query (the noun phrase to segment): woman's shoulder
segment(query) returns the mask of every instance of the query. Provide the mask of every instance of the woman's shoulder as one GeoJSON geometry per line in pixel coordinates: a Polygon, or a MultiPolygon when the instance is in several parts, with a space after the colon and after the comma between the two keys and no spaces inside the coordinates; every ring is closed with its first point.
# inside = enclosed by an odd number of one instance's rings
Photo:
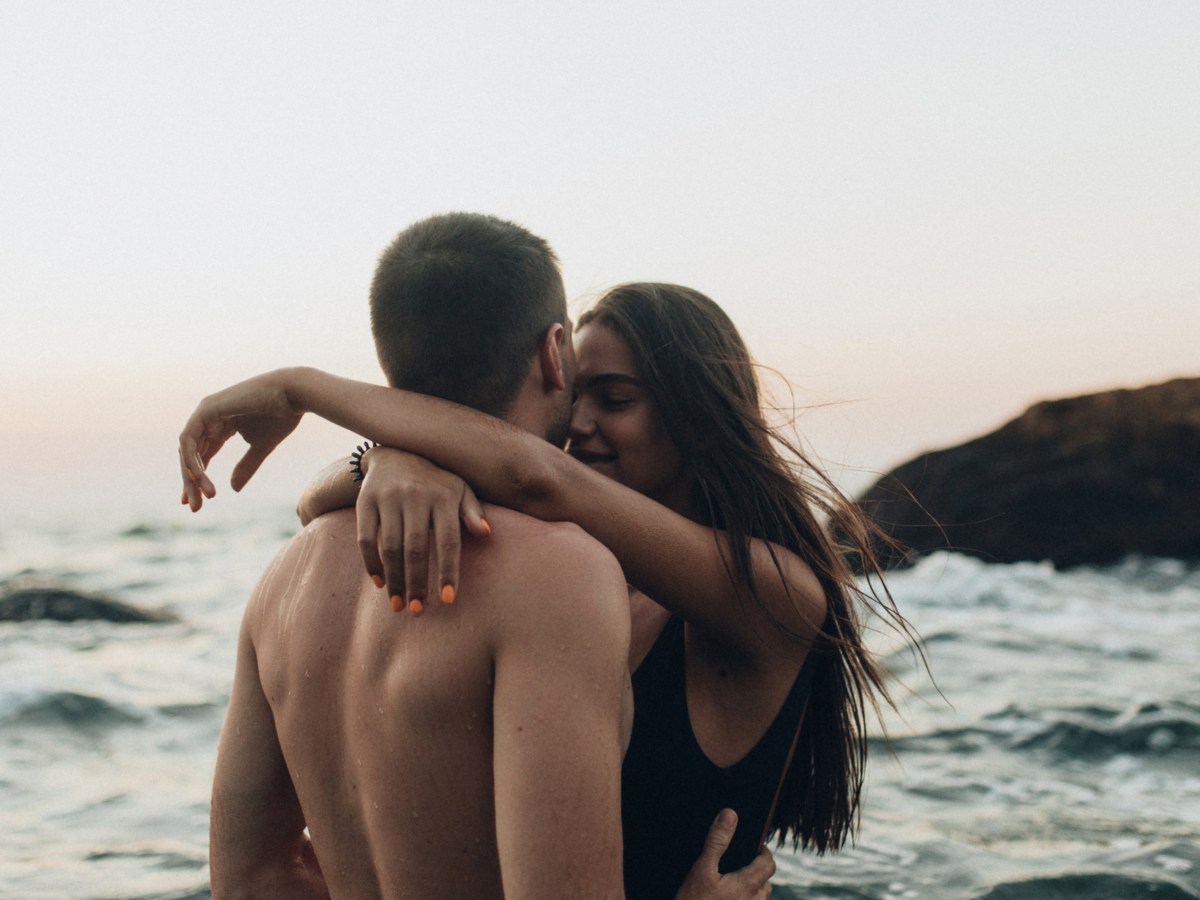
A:
{"type": "Polygon", "coordinates": [[[744,597],[743,601],[755,609],[767,628],[759,630],[765,644],[776,648],[795,645],[798,636],[804,646],[820,632],[827,614],[828,600],[825,587],[811,565],[798,553],[779,544],[761,539],[752,539],[750,545],[750,561],[756,596],[744,597]]]}
{"type": "Polygon", "coordinates": [[[757,578],[761,569],[773,572],[776,583],[787,588],[802,603],[823,607],[826,601],[824,588],[812,565],[797,552],[777,543],[760,539],[751,539],[752,564],[757,578]]]}

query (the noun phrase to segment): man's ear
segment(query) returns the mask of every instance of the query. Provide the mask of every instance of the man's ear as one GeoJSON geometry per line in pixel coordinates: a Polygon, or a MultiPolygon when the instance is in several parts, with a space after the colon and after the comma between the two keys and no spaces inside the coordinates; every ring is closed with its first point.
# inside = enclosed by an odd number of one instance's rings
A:
{"type": "Polygon", "coordinates": [[[538,359],[544,384],[559,390],[565,390],[566,386],[562,363],[562,347],[566,334],[564,325],[560,323],[555,323],[547,329],[539,346],[538,359]]]}

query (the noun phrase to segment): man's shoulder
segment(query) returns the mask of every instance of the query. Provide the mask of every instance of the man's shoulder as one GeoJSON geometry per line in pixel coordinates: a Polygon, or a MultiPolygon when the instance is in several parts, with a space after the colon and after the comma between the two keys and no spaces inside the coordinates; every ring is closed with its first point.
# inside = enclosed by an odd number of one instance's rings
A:
{"type": "Polygon", "coordinates": [[[484,514],[492,527],[493,535],[488,541],[499,559],[506,564],[520,567],[541,562],[554,564],[558,569],[569,565],[592,565],[612,571],[619,571],[620,567],[612,553],[600,542],[574,523],[562,521],[544,521],[510,509],[487,505],[484,514]]]}
{"type": "Polygon", "coordinates": [[[278,559],[298,557],[296,561],[310,567],[314,565],[313,555],[342,554],[352,550],[357,554],[357,525],[355,509],[349,508],[327,512],[315,518],[285,542],[279,553],[278,559]]]}
{"type": "Polygon", "coordinates": [[[593,621],[611,618],[618,623],[628,621],[628,595],[623,572],[612,552],[577,525],[567,522],[544,522],[507,509],[489,507],[485,513],[493,530],[486,553],[487,567],[503,583],[509,609],[528,607],[544,626],[550,618],[567,618],[579,623],[594,617],[593,621]]]}
{"type": "Polygon", "coordinates": [[[281,601],[291,595],[300,583],[312,588],[315,580],[335,586],[340,591],[358,590],[359,582],[365,578],[357,548],[357,530],[354,510],[331,511],[315,519],[284,543],[262,574],[248,605],[248,610],[256,606],[263,607],[268,611],[276,609],[281,601]],[[302,582],[297,580],[298,573],[304,576],[302,582]]]}

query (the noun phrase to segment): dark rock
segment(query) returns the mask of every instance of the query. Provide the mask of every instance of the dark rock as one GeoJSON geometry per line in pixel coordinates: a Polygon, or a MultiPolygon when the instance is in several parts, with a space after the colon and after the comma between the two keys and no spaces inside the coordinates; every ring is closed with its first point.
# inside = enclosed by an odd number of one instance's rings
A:
{"type": "Polygon", "coordinates": [[[123,623],[161,623],[177,621],[176,617],[162,611],[143,609],[108,598],[81,594],[65,589],[49,587],[30,587],[12,591],[0,599],[0,621],[50,620],[64,622],[95,620],[123,623]]]}
{"type": "Polygon", "coordinates": [[[887,533],[913,552],[884,554],[889,565],[909,561],[917,554],[948,549],[999,562],[1052,560],[1056,565],[1109,564],[1131,554],[1200,560],[1200,377],[1133,390],[1121,390],[1039,403],[995,432],[953,448],[926,453],[883,476],[858,499],[863,508],[887,533]]]}

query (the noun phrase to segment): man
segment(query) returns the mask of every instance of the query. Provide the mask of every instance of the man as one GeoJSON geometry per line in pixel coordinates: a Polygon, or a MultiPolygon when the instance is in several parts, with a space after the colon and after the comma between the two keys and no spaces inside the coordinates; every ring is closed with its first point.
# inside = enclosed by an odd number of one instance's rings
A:
{"type": "MultiPolygon", "coordinates": [[[[392,609],[424,612],[426,597],[442,596],[428,625],[385,612],[384,596],[363,583],[352,511],[332,513],[308,525],[264,575],[246,610],[234,686],[214,783],[211,860],[214,896],[439,896],[620,897],[621,849],[616,795],[620,758],[629,736],[628,613],[623,577],[610,554],[572,525],[550,525],[492,506],[486,513],[499,526],[486,542],[465,541],[457,592],[440,577],[425,585],[408,566],[402,587],[392,585],[392,609]]],[[[457,400],[561,444],[569,418],[574,356],[557,265],[547,245],[515,225],[486,216],[439,216],[408,228],[382,257],[372,288],[372,323],[381,362],[391,384],[457,400]]],[[[186,502],[195,511],[216,492],[203,467],[234,432],[251,444],[231,477],[237,490],[298,423],[303,408],[319,410],[351,383],[314,385],[304,369],[254,378],[203,400],[179,438],[186,502]]],[[[766,898],[774,865],[767,853],[744,870],[724,877],[717,866],[734,833],[737,818],[727,810],[716,821],[678,898],[766,898]]],[[[365,413],[379,393],[361,384],[351,407],[365,413]]],[[[416,546],[429,522],[403,523],[406,548],[416,546]]],[[[488,531],[472,498],[463,515],[477,535],[488,531]]],[[[433,523],[451,532],[456,543],[458,523],[433,523]]]]}
{"type": "MultiPolygon", "coordinates": [[[[463,541],[458,593],[431,585],[426,596],[443,596],[419,617],[393,614],[385,595],[362,574],[353,510],[324,515],[290,542],[265,573],[245,609],[231,701],[219,748],[212,803],[211,869],[213,897],[622,897],[619,771],[632,717],[627,660],[630,626],[624,577],[612,554],[573,525],[540,522],[506,509],[487,507],[494,536],[463,541]]],[[[449,215],[422,221],[403,232],[381,258],[372,288],[372,323],[379,355],[390,384],[457,400],[561,442],[570,414],[573,351],[561,280],[551,248],[518,226],[485,216],[449,215]]],[[[274,425],[205,413],[206,399],[183,434],[204,434],[197,448],[180,439],[194,509],[213,490],[202,467],[228,437],[240,429],[252,446],[234,474],[243,482],[300,417],[277,418],[274,425]]],[[[425,598],[394,598],[416,610],[425,598]]]]}

